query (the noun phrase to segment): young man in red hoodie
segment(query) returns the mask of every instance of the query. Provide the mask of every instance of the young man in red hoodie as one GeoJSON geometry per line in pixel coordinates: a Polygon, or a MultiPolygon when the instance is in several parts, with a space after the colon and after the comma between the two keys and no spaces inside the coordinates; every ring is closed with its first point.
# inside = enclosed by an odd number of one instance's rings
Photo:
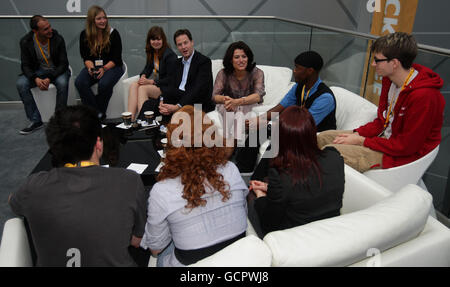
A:
{"type": "Polygon", "coordinates": [[[401,31],[378,38],[373,44],[371,50],[374,55],[374,60],[372,64],[378,75],[383,77],[382,88],[377,115],[374,120],[352,131],[326,131],[319,134],[318,139],[319,146],[322,148],[327,145],[333,146],[339,150],[346,163],[359,171],[364,172],[372,168],[389,168],[406,164],[421,158],[435,148],[441,142],[441,131],[445,101],[440,91],[443,84],[441,77],[429,68],[413,63],[417,53],[417,44],[413,36],[401,31]]]}

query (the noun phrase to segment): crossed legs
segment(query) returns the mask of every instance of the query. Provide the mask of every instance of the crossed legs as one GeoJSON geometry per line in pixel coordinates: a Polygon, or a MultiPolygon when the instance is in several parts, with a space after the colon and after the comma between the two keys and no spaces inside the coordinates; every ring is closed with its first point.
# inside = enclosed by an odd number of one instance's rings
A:
{"type": "Polygon", "coordinates": [[[136,117],[140,112],[145,101],[147,101],[149,98],[158,99],[161,94],[160,88],[155,85],[139,85],[136,81],[130,85],[128,97],[128,112],[132,112],[132,120],[134,121],[136,117]]]}
{"type": "Polygon", "coordinates": [[[345,163],[362,173],[371,169],[376,168],[382,168],[382,161],[383,153],[371,149],[363,146],[344,144],[333,144],[333,140],[340,134],[347,133],[352,133],[352,131],[334,130],[329,130],[320,133],[317,137],[318,144],[321,149],[330,146],[336,148],[340,153],[344,159],[345,163]]]}

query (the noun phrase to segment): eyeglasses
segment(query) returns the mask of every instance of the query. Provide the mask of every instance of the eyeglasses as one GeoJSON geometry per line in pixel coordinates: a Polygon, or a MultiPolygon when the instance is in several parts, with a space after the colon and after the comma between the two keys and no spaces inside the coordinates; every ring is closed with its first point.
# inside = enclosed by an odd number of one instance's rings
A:
{"type": "Polygon", "coordinates": [[[388,58],[380,59],[379,59],[375,57],[374,56],[374,60],[377,65],[379,62],[388,61],[392,60],[388,58]]]}

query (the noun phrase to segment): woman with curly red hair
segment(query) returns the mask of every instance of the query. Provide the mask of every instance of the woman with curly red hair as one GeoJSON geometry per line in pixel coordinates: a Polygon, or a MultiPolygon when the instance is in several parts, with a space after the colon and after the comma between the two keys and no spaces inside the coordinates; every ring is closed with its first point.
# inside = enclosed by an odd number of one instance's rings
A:
{"type": "Polygon", "coordinates": [[[247,211],[246,198],[248,190],[237,168],[233,163],[228,161],[227,148],[211,144],[217,141],[213,135],[209,142],[209,131],[214,128],[210,119],[200,110],[196,110],[191,106],[187,105],[174,114],[172,121],[167,127],[168,145],[164,164],[158,177],[158,181],[151,190],[148,202],[148,215],[145,233],[141,243],[142,247],[151,249],[154,255],[161,253],[158,257],[158,266],[182,266],[192,264],[222,249],[233,242],[245,236],[247,225],[247,211]]]}

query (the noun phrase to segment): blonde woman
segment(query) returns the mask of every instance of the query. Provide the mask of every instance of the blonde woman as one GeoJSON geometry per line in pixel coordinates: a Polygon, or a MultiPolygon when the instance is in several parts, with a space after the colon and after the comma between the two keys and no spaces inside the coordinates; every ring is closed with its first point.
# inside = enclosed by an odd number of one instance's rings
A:
{"type": "Polygon", "coordinates": [[[176,55],[170,47],[163,29],[158,26],[153,26],[148,30],[146,41],[146,65],[141,73],[138,81],[131,84],[129,89],[128,102],[128,111],[132,113],[132,117],[133,121],[140,112],[143,105],[147,100],[151,99],[154,104],[152,110],[158,113],[159,98],[162,93],[169,83],[169,77],[173,72],[175,63],[177,59],[176,55]]]}
{"type": "Polygon", "coordinates": [[[113,88],[123,73],[122,64],[122,47],[120,33],[115,29],[110,27],[106,13],[103,8],[95,5],[89,8],[86,20],[86,28],[80,33],[80,53],[85,65],[76,79],[75,84],[83,104],[91,106],[97,110],[100,118],[104,119],[109,101],[112,95],[113,88]],[[90,87],[98,82],[98,96],[94,95],[90,87]]]}

